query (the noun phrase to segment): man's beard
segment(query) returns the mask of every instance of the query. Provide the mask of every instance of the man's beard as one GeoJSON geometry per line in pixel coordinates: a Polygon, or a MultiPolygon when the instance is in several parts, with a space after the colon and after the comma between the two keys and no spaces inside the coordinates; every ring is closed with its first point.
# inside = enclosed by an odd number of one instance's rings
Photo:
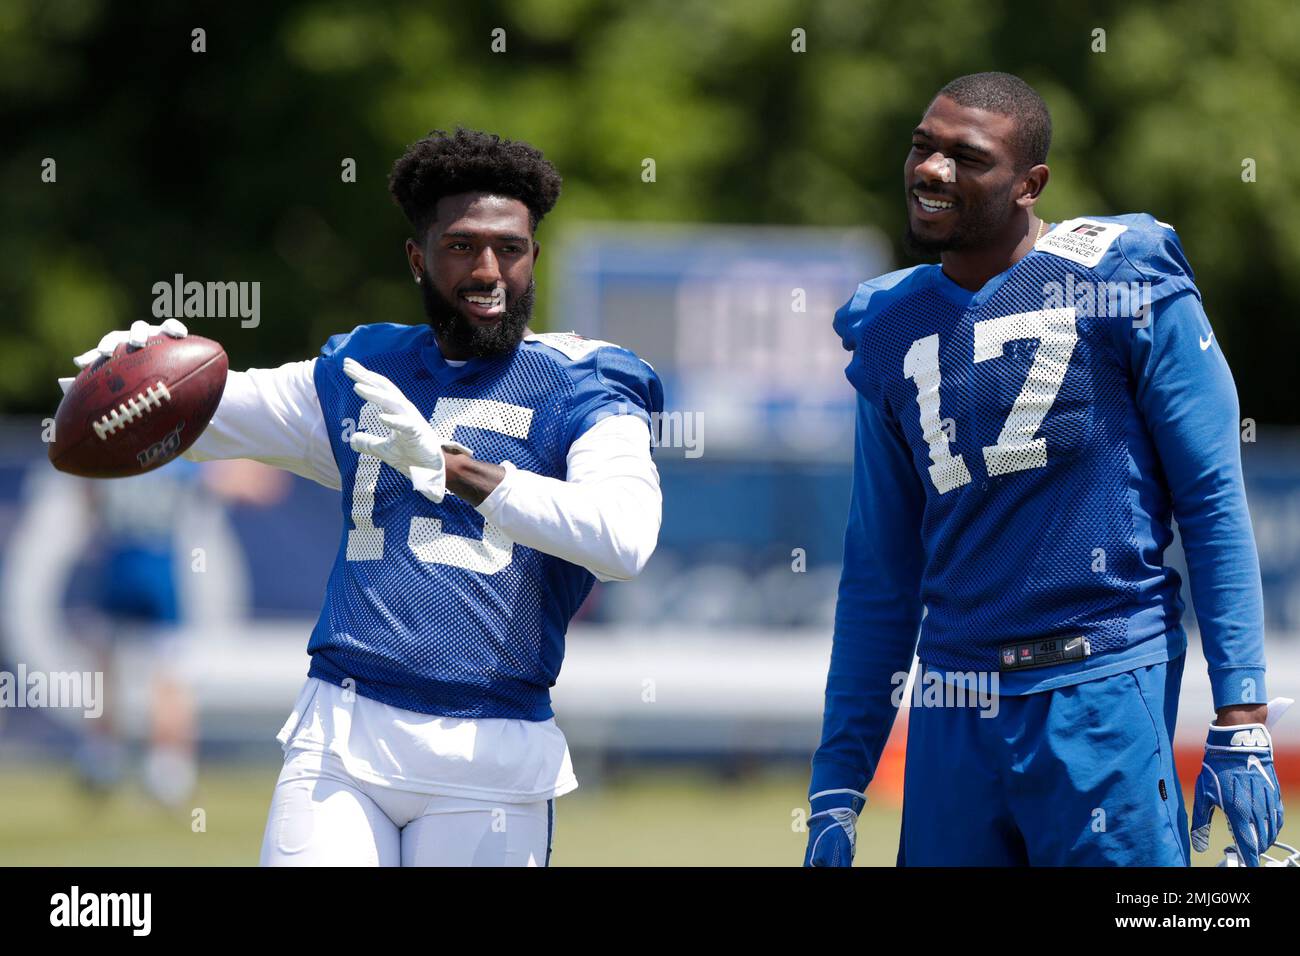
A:
{"type": "MultiPolygon", "coordinates": [[[[990,196],[980,206],[962,206],[958,223],[947,236],[940,238],[926,238],[913,232],[910,214],[907,218],[903,238],[904,248],[908,255],[915,258],[929,258],[943,252],[977,248],[994,240],[1005,227],[1010,214],[999,217],[1000,201],[990,196]]],[[[907,193],[908,204],[913,200],[910,188],[907,193]]]]}
{"type": "Polygon", "coordinates": [[[435,332],[444,351],[449,347],[456,352],[479,358],[497,357],[508,354],[517,347],[531,318],[535,295],[535,282],[531,278],[526,291],[512,303],[508,303],[497,323],[489,326],[477,326],[452,303],[438,292],[427,269],[420,284],[424,309],[427,320],[435,332]]]}

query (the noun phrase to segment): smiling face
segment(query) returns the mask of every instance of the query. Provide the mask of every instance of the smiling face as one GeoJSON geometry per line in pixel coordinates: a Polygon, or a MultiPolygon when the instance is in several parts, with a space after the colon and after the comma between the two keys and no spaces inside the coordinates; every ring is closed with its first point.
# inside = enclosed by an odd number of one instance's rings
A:
{"type": "Polygon", "coordinates": [[[534,295],[533,269],[541,248],[533,239],[528,207],[517,199],[484,193],[463,193],[442,197],[437,203],[435,220],[430,226],[422,249],[413,240],[407,243],[407,256],[413,273],[421,285],[426,314],[446,359],[464,359],[504,354],[518,345],[531,315],[534,295]]]}
{"type": "Polygon", "coordinates": [[[1042,184],[1035,181],[1040,169],[1045,183],[1046,166],[1019,169],[1016,120],[1011,116],[960,105],[943,95],[936,98],[913,133],[911,146],[904,167],[908,220],[905,242],[911,253],[924,256],[951,250],[972,249],[1001,238],[1021,209],[1032,205],[1042,184]]]}

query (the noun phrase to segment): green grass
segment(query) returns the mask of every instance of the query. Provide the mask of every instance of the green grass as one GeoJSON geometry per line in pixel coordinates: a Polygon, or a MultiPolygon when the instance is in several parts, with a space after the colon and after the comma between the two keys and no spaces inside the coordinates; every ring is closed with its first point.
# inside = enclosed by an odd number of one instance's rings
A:
{"type": "Polygon", "coordinates": [[[203,773],[192,806],[203,811],[205,831],[194,832],[190,811],[168,812],[147,797],[139,787],[128,785],[104,798],[82,791],[72,773],[62,768],[10,767],[0,773],[0,865],[231,865],[256,864],[267,807],[277,772],[275,766],[210,770],[203,773]]]}
{"type": "MultiPolygon", "coordinates": [[[[209,766],[201,776],[193,806],[202,810],[205,828],[196,832],[190,812],[168,813],[147,799],[139,789],[130,785],[104,799],[85,794],[67,769],[13,764],[0,772],[0,865],[255,865],[266,814],[277,766],[209,766]]],[[[796,809],[802,813],[806,779],[794,771],[762,772],[737,779],[671,771],[642,771],[609,777],[601,786],[587,786],[558,801],[553,866],[608,865],[797,865],[802,859],[805,835],[794,828],[796,809]]],[[[893,865],[897,848],[899,809],[872,804],[865,811],[859,823],[858,865],[893,865]]],[[[1212,846],[1221,849],[1228,841],[1221,814],[1217,815],[1212,846]]],[[[1198,865],[1213,865],[1218,856],[1195,854],[1198,865]]]]}

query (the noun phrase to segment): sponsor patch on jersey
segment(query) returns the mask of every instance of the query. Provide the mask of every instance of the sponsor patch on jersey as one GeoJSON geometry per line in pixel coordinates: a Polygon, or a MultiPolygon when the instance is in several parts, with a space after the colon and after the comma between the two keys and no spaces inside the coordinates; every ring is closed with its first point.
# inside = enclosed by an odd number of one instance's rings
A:
{"type": "Polygon", "coordinates": [[[563,353],[572,361],[578,361],[597,349],[603,347],[620,347],[611,342],[586,338],[574,332],[565,333],[544,333],[528,335],[524,340],[535,342],[546,345],[563,353]]]}
{"type": "Polygon", "coordinates": [[[1067,638],[1048,639],[1031,642],[1004,645],[999,648],[999,662],[1001,671],[1020,670],[1054,665],[1062,663],[1082,660],[1090,654],[1090,645],[1086,638],[1079,636],[1067,638]]]}
{"type": "Polygon", "coordinates": [[[1109,247],[1129,227],[1123,224],[1102,222],[1081,218],[1064,221],[1035,243],[1034,249],[1055,255],[1091,268],[1097,266],[1109,247]]]}

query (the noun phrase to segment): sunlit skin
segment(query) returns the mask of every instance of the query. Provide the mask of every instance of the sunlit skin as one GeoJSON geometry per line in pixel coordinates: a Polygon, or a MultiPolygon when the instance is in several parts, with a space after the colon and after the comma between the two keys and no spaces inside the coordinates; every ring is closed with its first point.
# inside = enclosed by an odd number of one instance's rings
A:
{"type": "MultiPolygon", "coordinates": [[[[1051,175],[1048,166],[1039,164],[1018,171],[1015,156],[1015,118],[975,108],[964,107],[942,95],[934,100],[914,132],[904,171],[909,227],[918,240],[942,244],[957,239],[958,248],[945,248],[940,253],[941,268],[948,277],[966,290],[977,291],[991,278],[1011,267],[1032,249],[1042,222],[1033,210],[1051,175]],[[936,212],[922,209],[918,197],[955,203],[954,208],[936,212]],[[955,181],[946,181],[945,171],[955,168],[955,181]],[[970,243],[962,242],[964,226],[970,243]]],[[[1217,709],[1216,723],[1223,726],[1266,722],[1266,704],[1240,704],[1217,709]]]]}
{"type": "MultiPolygon", "coordinates": [[[[541,246],[532,237],[528,208],[517,199],[481,193],[463,193],[440,198],[436,208],[436,219],[429,228],[422,247],[410,238],[404,247],[413,278],[420,283],[428,273],[437,291],[448,301],[455,303],[461,315],[475,325],[488,326],[498,323],[504,307],[524,294],[531,282],[541,246]],[[495,302],[488,305],[476,304],[465,297],[476,293],[494,296],[495,302]]],[[[453,452],[446,453],[446,484],[449,491],[475,505],[480,504],[502,480],[506,472],[500,466],[453,452]]],[[[466,360],[472,356],[439,339],[439,347],[447,360],[466,360]]]]}
{"type": "MultiPolygon", "coordinates": [[[[455,304],[463,317],[479,326],[495,325],[506,303],[515,301],[527,291],[541,247],[533,238],[527,206],[517,199],[481,193],[464,193],[440,198],[436,208],[436,218],[427,231],[423,247],[408,238],[405,249],[412,276],[419,283],[427,270],[439,294],[455,304]],[[476,293],[497,294],[499,301],[495,306],[482,306],[469,301],[465,295],[476,293]]],[[[471,358],[440,339],[438,344],[446,359],[463,360],[471,358]]]]}
{"type": "Polygon", "coordinates": [[[1031,250],[1041,222],[1033,210],[1050,177],[1049,167],[1041,164],[1017,170],[1014,117],[962,106],[942,95],[933,102],[914,131],[904,170],[909,226],[919,240],[941,243],[963,237],[963,227],[969,242],[939,253],[944,273],[963,288],[976,292],[991,278],[1009,268],[1031,250]],[[956,203],[952,209],[932,213],[922,208],[917,196],[956,203]],[[954,182],[944,181],[949,159],[956,174],[954,182]]]}

